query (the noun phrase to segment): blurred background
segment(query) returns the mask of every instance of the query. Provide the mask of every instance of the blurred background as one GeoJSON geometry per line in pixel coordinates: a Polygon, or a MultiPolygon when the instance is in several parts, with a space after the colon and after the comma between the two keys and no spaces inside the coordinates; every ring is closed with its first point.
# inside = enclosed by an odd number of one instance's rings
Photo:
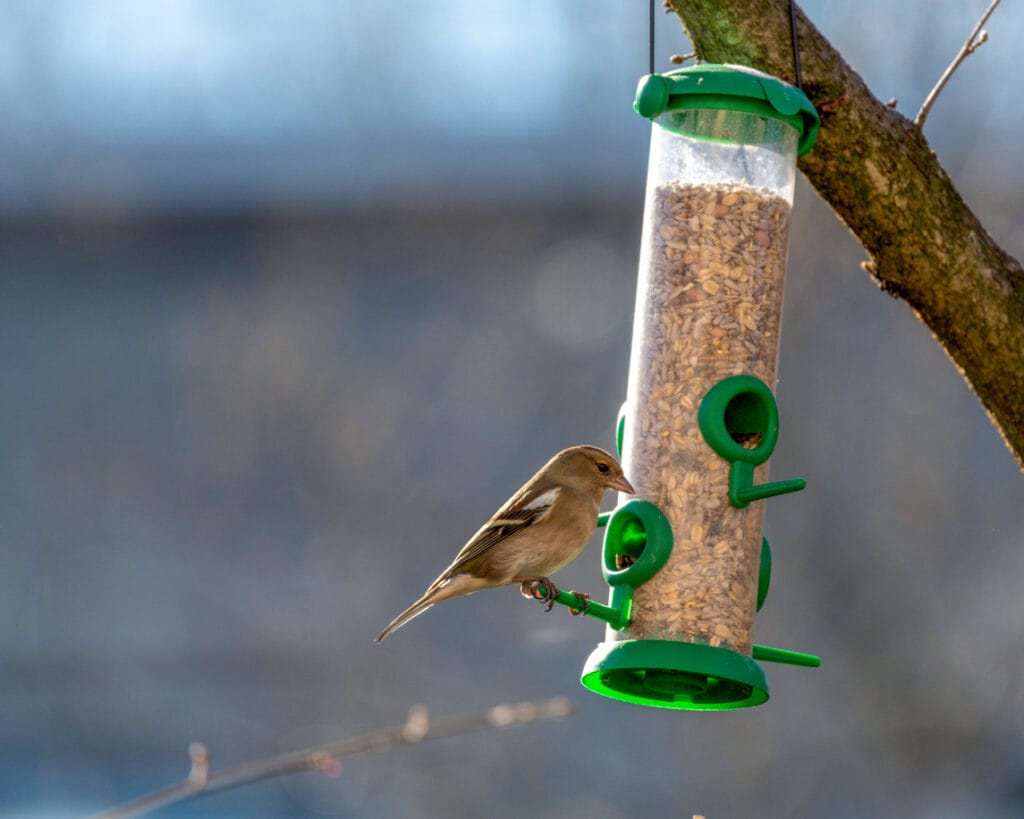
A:
{"type": "MultiPolygon", "coordinates": [[[[188,743],[206,742],[215,768],[401,722],[414,702],[440,715],[565,694],[578,711],[567,721],[445,740],[344,761],[338,778],[309,774],[253,785],[166,810],[166,817],[704,816],[1020,816],[1024,811],[1024,485],[1013,459],[949,361],[906,306],[882,294],[858,267],[864,252],[801,178],[794,212],[778,390],[783,428],[771,473],[808,478],[807,491],[768,502],[766,530],[776,558],[771,595],[757,622],[757,642],[822,654],[820,670],[766,666],[772,699],[757,709],[721,714],[657,711],[603,699],[580,688],[577,675],[604,631],[600,623],[527,604],[513,588],[445,603],[377,647],[371,637],[428,584],[481,522],[558,448],[581,442],[613,447],[613,423],[625,390],[649,127],[630,110],[637,78],[647,70],[647,3],[435,0],[425,4],[245,0],[3,0],[0,16],[0,561],[0,816],[66,817],[98,810],[186,776],[188,743]]],[[[958,186],[1001,246],[1024,255],[1024,115],[1017,99],[1024,10],[1004,3],[988,25],[992,38],[959,69],[930,116],[925,133],[958,186]]],[[[892,3],[806,0],[802,7],[876,91],[911,116],[981,14],[984,0],[892,3]]],[[[598,541],[559,577],[561,585],[603,595],[598,541]]],[[[658,15],[658,69],[689,48],[675,17],[658,15]]]]}

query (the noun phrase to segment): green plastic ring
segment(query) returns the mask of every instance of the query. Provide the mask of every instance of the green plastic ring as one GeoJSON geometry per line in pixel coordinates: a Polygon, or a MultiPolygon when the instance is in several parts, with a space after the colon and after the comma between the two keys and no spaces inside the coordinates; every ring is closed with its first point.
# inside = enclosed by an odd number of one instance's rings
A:
{"type": "Polygon", "coordinates": [[[767,461],[777,444],[779,429],[779,412],[774,396],[766,384],[758,378],[748,375],[736,375],[722,380],[707,392],[698,410],[698,424],[705,439],[714,451],[727,461],[734,462],[738,461],[757,465],[767,461]],[[738,439],[755,434],[760,438],[755,446],[748,448],[738,439]]]}
{"type": "Polygon", "coordinates": [[[614,510],[606,528],[603,547],[603,575],[609,586],[626,585],[635,587],[647,581],[665,565],[672,550],[673,536],[671,525],[666,517],[657,506],[641,499],[634,499],[614,510]],[[616,568],[616,557],[627,556],[635,561],[623,569],[616,568]]]}

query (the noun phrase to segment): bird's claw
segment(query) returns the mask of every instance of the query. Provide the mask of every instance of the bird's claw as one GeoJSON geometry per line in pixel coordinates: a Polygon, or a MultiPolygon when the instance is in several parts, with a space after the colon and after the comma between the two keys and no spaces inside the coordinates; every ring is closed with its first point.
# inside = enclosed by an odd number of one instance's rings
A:
{"type": "Polygon", "coordinates": [[[550,612],[560,592],[556,586],[548,578],[543,577],[539,578],[523,581],[521,588],[521,593],[526,597],[530,597],[548,603],[546,611],[550,612]],[[542,586],[545,593],[540,592],[542,586]]]}
{"type": "Polygon", "coordinates": [[[590,599],[590,595],[586,593],[578,592],[574,590],[569,593],[575,595],[580,604],[578,608],[569,608],[569,613],[573,616],[585,615],[589,612],[590,599]]]}

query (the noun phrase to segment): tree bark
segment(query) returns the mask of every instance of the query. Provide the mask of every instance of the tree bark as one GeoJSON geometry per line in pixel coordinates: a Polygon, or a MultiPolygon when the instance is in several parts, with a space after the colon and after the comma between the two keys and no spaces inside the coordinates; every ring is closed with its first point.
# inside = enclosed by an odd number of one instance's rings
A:
{"type": "MultiPolygon", "coordinates": [[[[1020,263],[998,247],[960,196],[918,127],[910,120],[875,98],[866,84],[800,10],[796,10],[803,88],[823,118],[815,148],[800,160],[799,169],[862,244],[871,260],[864,266],[884,291],[906,302],[933,333],[980,400],[1020,465],[1024,469],[1024,272],[1020,263]]],[[[668,0],[679,17],[701,61],[743,64],[795,83],[788,0],[668,0]]]]}

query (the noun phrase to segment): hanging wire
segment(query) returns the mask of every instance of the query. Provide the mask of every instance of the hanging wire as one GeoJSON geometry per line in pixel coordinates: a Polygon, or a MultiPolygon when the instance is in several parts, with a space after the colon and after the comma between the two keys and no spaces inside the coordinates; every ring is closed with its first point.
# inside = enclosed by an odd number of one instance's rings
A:
{"type": "Polygon", "coordinates": [[[655,0],[650,0],[649,7],[649,74],[655,74],[655,0]]]}
{"type": "Polygon", "coordinates": [[[803,91],[802,82],[802,77],[796,16],[794,0],[790,0],[789,5],[789,12],[790,16],[792,45],[794,64],[795,79],[797,88],[803,91]]]}

